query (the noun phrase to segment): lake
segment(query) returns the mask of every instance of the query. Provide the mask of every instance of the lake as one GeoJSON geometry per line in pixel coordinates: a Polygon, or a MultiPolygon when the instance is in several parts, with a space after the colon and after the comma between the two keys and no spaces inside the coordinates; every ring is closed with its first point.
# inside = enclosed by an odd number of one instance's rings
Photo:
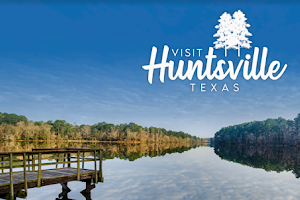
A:
{"type": "MultiPolygon", "coordinates": [[[[68,144],[72,146],[91,148],[90,146],[96,147],[100,145],[104,150],[103,171],[104,182],[96,184],[95,188],[91,190],[91,197],[85,197],[80,193],[85,187],[85,182],[74,181],[68,182],[68,186],[72,191],[63,197],[59,197],[63,187],[59,184],[51,185],[38,188],[29,189],[27,199],[45,200],[62,199],[163,199],[282,199],[300,199],[300,182],[298,174],[300,155],[298,147],[266,147],[244,146],[218,146],[212,147],[208,146],[178,145],[169,145],[165,144],[159,145],[152,144],[148,145],[144,144],[134,145],[106,144],[68,144]]],[[[45,144],[1,144],[0,151],[20,151],[25,149],[29,150],[34,147],[45,147],[45,144]]],[[[93,163],[85,163],[85,168],[93,169],[93,163]]]]}

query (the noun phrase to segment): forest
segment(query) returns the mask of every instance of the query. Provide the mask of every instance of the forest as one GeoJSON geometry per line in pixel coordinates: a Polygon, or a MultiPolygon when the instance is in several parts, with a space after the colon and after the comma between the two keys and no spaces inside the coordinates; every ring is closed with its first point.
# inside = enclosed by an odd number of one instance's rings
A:
{"type": "Polygon", "coordinates": [[[207,140],[179,131],[179,132],[163,129],[165,128],[147,127],[143,127],[133,123],[116,125],[102,122],[92,125],[84,125],[70,124],[64,120],[48,121],[47,122],[41,121],[29,121],[25,116],[13,114],[3,113],[0,112],[0,140],[10,141],[19,140],[62,140],[85,141],[101,141],[124,142],[144,142],[166,143],[170,142],[173,143],[208,142],[207,140]]]}
{"type": "Polygon", "coordinates": [[[214,139],[215,144],[219,143],[234,144],[246,144],[269,145],[300,145],[300,113],[294,120],[287,120],[283,118],[279,117],[278,119],[269,119],[262,121],[255,121],[241,124],[227,127],[222,129],[215,134],[214,139]]]}

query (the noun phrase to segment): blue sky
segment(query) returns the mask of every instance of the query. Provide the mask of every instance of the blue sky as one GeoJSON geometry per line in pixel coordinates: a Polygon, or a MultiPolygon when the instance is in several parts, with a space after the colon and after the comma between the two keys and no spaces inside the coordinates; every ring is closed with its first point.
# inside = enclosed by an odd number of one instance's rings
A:
{"type": "MultiPolygon", "coordinates": [[[[92,124],[103,121],[116,124],[134,122],[143,126],[154,126],[188,133],[202,137],[210,137],[222,127],[250,121],[282,117],[292,120],[300,111],[300,67],[299,51],[300,41],[298,34],[300,30],[300,4],[288,2],[240,4],[234,1],[227,4],[204,2],[178,3],[159,2],[153,3],[121,2],[108,2],[70,3],[37,2],[25,3],[0,3],[0,67],[0,111],[25,115],[32,121],[64,119],[70,123],[85,124],[92,124]],[[267,66],[274,60],[280,61],[281,65],[287,64],[288,68],[279,80],[244,80],[241,72],[237,80],[233,81],[227,78],[221,81],[215,80],[197,80],[196,76],[191,80],[170,80],[167,76],[164,84],[159,81],[159,70],[155,71],[152,85],[147,82],[147,71],[142,69],[142,65],[148,65],[152,46],[158,47],[158,62],[164,45],[174,48],[202,48],[200,59],[205,63],[204,55],[213,44],[219,17],[225,12],[232,14],[238,10],[243,11],[250,26],[248,30],[254,35],[248,38],[253,42],[251,49],[241,49],[241,58],[237,58],[237,50],[228,50],[228,56],[235,64],[248,53],[252,55],[254,47],[265,47],[269,48],[267,66]],[[213,84],[217,83],[218,92],[210,92],[200,93],[199,83],[213,84]],[[221,92],[221,87],[226,83],[231,89],[234,83],[239,83],[240,92],[221,92]],[[190,83],[197,83],[196,90],[192,93],[190,83]]],[[[220,49],[213,51],[219,58],[224,58],[224,49],[220,49]]],[[[174,59],[169,52],[169,59],[174,59]]]]}

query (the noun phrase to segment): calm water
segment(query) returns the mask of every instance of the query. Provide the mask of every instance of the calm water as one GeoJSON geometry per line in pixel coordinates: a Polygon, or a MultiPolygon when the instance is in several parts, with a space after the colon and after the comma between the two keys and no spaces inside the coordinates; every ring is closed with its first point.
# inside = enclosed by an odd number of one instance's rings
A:
{"type": "MultiPolygon", "coordinates": [[[[104,183],[98,183],[91,193],[91,199],[194,199],[287,199],[300,199],[300,180],[296,178],[298,173],[298,161],[300,161],[300,150],[292,147],[288,148],[276,147],[271,148],[243,147],[217,147],[216,148],[206,146],[193,148],[189,147],[183,147],[165,148],[152,146],[148,147],[124,146],[116,145],[111,147],[106,146],[107,156],[111,158],[115,155],[120,158],[106,159],[103,162],[103,171],[104,183]],[[118,152],[118,148],[123,148],[124,152],[118,152]],[[175,153],[176,149],[183,153],[175,153]]],[[[62,190],[59,184],[39,188],[29,189],[27,199],[48,200],[56,199],[62,190]]],[[[67,184],[72,191],[68,193],[68,199],[87,199],[80,193],[85,187],[85,183],[74,181],[67,184]]],[[[93,169],[93,163],[86,163],[85,167],[93,169]]]]}

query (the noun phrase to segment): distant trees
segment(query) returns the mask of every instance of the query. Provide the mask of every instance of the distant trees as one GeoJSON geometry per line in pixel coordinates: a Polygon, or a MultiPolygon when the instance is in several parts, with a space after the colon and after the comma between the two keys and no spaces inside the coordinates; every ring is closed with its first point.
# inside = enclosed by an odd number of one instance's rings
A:
{"type": "Polygon", "coordinates": [[[91,127],[87,125],[83,125],[80,130],[80,133],[82,137],[86,139],[91,138],[91,127]]]}
{"type": "Polygon", "coordinates": [[[279,117],[278,119],[268,119],[264,121],[255,121],[241,124],[227,127],[222,129],[216,133],[214,139],[215,143],[236,143],[259,144],[276,144],[282,145],[286,144],[291,145],[300,145],[300,113],[294,120],[287,120],[283,118],[279,117]]]}
{"type": "Polygon", "coordinates": [[[68,139],[73,140],[87,140],[110,141],[135,142],[164,143],[188,143],[198,141],[202,141],[198,137],[190,135],[181,131],[178,132],[164,129],[165,128],[147,127],[143,127],[133,123],[116,125],[102,122],[92,125],[82,125],[78,126],[75,122],[74,125],[68,123],[64,120],[49,121],[45,122],[41,121],[28,121],[26,117],[20,115],[20,116],[14,114],[0,113],[0,140],[55,140],[60,139],[64,140],[68,139]]]}
{"type": "Polygon", "coordinates": [[[13,114],[3,113],[0,112],[0,125],[5,124],[10,124],[15,125],[19,122],[22,121],[26,124],[28,123],[28,119],[25,116],[13,114]]]}

